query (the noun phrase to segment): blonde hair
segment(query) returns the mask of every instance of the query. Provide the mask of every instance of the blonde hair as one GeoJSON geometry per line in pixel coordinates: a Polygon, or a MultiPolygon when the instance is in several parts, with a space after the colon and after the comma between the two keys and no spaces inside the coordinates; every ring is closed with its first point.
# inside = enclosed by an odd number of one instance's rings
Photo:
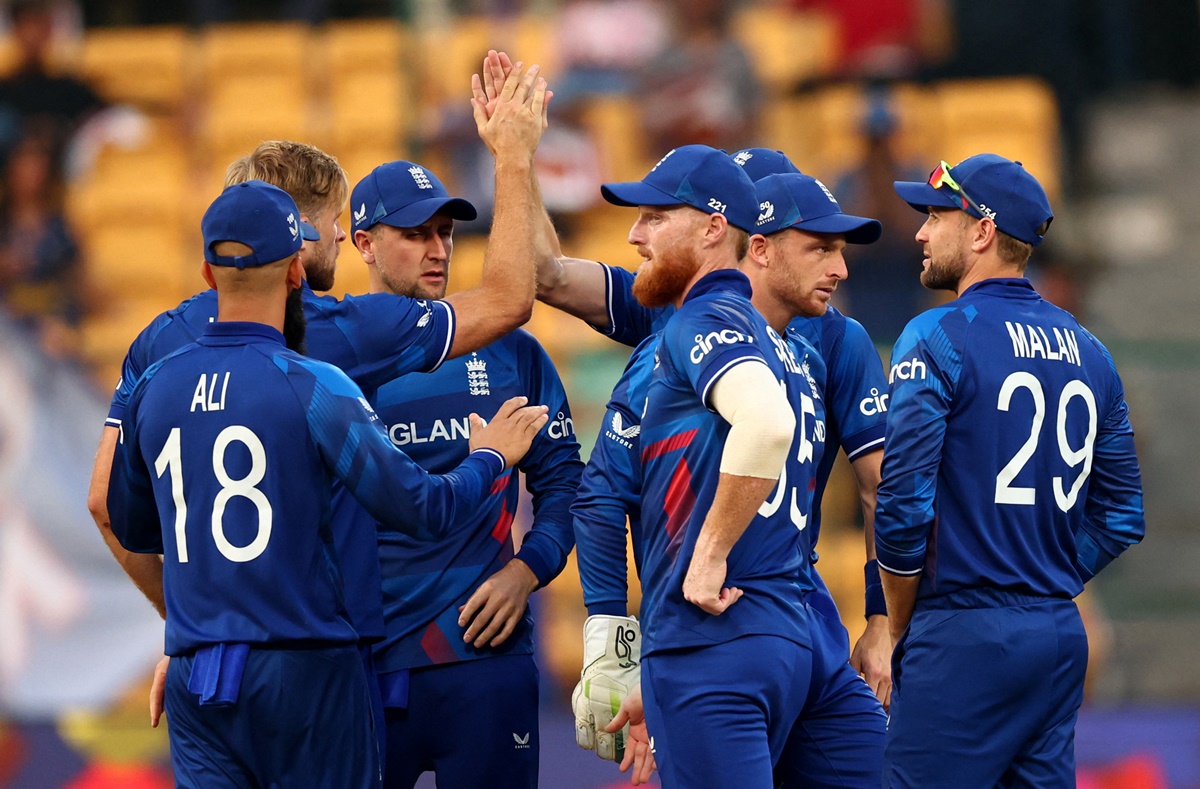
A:
{"type": "Polygon", "coordinates": [[[347,177],[336,158],[311,145],[287,140],[264,141],[250,154],[232,162],[226,170],[225,187],[250,180],[261,180],[279,187],[290,194],[301,213],[311,217],[320,215],[327,209],[340,212],[348,197],[349,189],[347,177]]]}

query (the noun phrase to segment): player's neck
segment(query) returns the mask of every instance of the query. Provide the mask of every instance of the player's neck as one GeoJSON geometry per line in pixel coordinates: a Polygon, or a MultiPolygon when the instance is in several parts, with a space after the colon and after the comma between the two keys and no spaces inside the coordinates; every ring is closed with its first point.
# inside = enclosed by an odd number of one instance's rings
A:
{"type": "Polygon", "coordinates": [[[716,271],[726,269],[737,269],[737,261],[730,259],[728,255],[722,255],[718,252],[702,260],[696,271],[673,303],[676,308],[680,308],[691,289],[704,277],[716,271]]]}
{"type": "Polygon", "coordinates": [[[264,324],[283,332],[286,308],[286,297],[281,298],[273,295],[269,297],[257,294],[224,293],[218,289],[218,309],[217,322],[247,322],[264,324]]]}
{"type": "Polygon", "coordinates": [[[1018,278],[1023,276],[1023,269],[1013,264],[1004,262],[992,253],[979,257],[971,267],[965,272],[958,284],[956,295],[960,296],[969,288],[976,284],[989,279],[1004,278],[1018,278]]]}

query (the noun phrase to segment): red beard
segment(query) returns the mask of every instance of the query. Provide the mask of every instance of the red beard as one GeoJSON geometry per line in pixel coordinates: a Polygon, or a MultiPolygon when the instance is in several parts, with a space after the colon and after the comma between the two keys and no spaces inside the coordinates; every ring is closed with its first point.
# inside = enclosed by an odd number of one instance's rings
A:
{"type": "Polygon", "coordinates": [[[671,303],[680,297],[687,285],[699,269],[699,263],[692,249],[676,249],[661,253],[649,267],[645,263],[638,272],[631,291],[639,303],[648,308],[660,307],[671,303]]]}

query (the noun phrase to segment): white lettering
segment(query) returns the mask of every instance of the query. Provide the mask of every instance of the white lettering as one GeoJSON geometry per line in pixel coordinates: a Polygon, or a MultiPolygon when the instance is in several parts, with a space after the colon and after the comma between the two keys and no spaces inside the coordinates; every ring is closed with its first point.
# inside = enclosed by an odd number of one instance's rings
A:
{"type": "Polygon", "coordinates": [[[573,423],[573,419],[566,416],[563,412],[559,412],[556,418],[548,424],[547,435],[552,439],[562,439],[574,434],[573,423]]]}
{"type": "Polygon", "coordinates": [[[926,379],[927,369],[925,364],[918,357],[898,363],[891,368],[889,379],[889,383],[894,383],[897,379],[902,380],[926,379]]]}
{"type": "Polygon", "coordinates": [[[753,343],[754,338],[731,329],[725,329],[718,332],[711,332],[706,335],[696,334],[695,339],[695,344],[690,352],[689,357],[694,364],[699,364],[715,345],[729,345],[742,342],[753,343]]]}
{"type": "Polygon", "coordinates": [[[429,427],[427,431],[421,430],[416,422],[396,423],[389,427],[388,434],[391,441],[397,446],[413,445],[439,441],[467,440],[469,436],[469,423],[467,418],[460,419],[436,420],[429,427]]]}
{"type": "Polygon", "coordinates": [[[1039,358],[1055,361],[1062,361],[1081,366],[1077,338],[1074,332],[1069,329],[1052,327],[1053,341],[1043,327],[1018,324],[1006,321],[1005,325],[1013,345],[1013,353],[1015,358],[1039,358]]]}
{"type": "Polygon", "coordinates": [[[886,413],[887,409],[887,402],[889,395],[886,393],[881,394],[877,388],[872,388],[869,396],[860,401],[860,412],[866,416],[871,416],[886,413]]]}
{"type": "Polygon", "coordinates": [[[206,374],[202,373],[197,383],[190,406],[190,412],[195,412],[198,405],[202,412],[225,410],[225,401],[230,374],[227,370],[222,379],[219,373],[214,373],[210,381],[206,374]],[[217,389],[219,381],[221,385],[219,399],[217,395],[217,389]]]}

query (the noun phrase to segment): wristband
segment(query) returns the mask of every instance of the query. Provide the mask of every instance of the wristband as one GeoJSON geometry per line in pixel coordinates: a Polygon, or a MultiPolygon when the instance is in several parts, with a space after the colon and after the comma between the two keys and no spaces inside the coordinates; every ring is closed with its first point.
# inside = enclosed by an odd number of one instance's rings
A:
{"type": "Polygon", "coordinates": [[[865,593],[865,616],[868,620],[871,616],[880,615],[886,616],[887,612],[878,563],[874,558],[866,563],[864,567],[865,593]]]}

